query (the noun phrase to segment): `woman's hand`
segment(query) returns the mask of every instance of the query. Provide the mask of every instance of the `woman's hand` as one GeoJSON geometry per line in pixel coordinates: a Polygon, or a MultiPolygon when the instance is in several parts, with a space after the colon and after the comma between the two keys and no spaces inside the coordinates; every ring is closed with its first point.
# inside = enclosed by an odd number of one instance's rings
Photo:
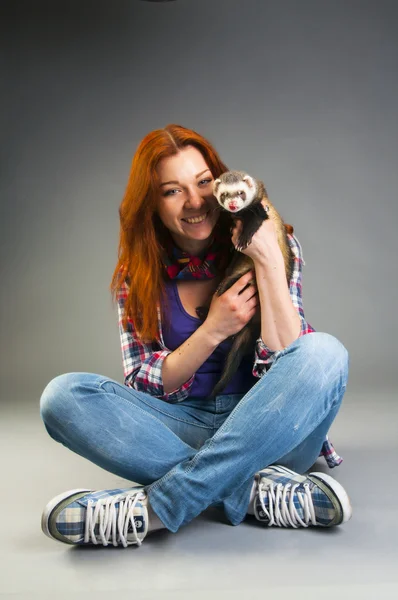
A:
{"type": "MultiPolygon", "coordinates": [[[[282,253],[277,238],[276,230],[273,219],[271,217],[265,220],[253,236],[250,244],[243,251],[236,247],[242,227],[242,223],[238,216],[235,220],[235,226],[231,229],[232,235],[231,240],[235,248],[251,258],[256,262],[266,262],[273,261],[276,257],[279,260],[282,253]]],[[[267,210],[267,200],[263,198],[262,203],[265,209],[267,210]]]]}
{"type": "Polygon", "coordinates": [[[259,302],[257,286],[254,280],[254,271],[250,270],[241,277],[227,290],[219,296],[214,292],[207,317],[202,326],[212,337],[218,343],[237,333],[251,320],[255,313],[259,308],[259,302]]]}

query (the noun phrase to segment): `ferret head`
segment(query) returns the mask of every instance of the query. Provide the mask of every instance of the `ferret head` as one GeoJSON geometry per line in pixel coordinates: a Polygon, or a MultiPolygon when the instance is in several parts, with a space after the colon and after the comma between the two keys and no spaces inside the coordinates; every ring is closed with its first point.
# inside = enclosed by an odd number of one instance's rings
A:
{"type": "Polygon", "coordinates": [[[236,213],[249,206],[257,195],[258,191],[258,187],[256,181],[249,175],[241,171],[227,171],[213,182],[213,192],[219,204],[225,209],[232,213],[236,213]]]}

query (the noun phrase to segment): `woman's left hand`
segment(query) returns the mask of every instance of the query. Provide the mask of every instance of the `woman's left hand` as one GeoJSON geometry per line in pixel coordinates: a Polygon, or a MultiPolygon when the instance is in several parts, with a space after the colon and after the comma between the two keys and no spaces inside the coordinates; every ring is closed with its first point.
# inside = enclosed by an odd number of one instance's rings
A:
{"type": "MultiPolygon", "coordinates": [[[[277,238],[276,230],[273,219],[271,217],[262,222],[260,227],[253,236],[250,244],[243,250],[239,250],[244,254],[252,258],[256,262],[266,262],[273,260],[278,256],[278,260],[282,255],[277,238]]],[[[234,219],[236,225],[231,229],[232,235],[231,240],[237,250],[236,246],[238,242],[239,236],[242,229],[242,222],[238,218],[234,219]]],[[[267,210],[267,200],[263,198],[262,203],[267,210]]]]}

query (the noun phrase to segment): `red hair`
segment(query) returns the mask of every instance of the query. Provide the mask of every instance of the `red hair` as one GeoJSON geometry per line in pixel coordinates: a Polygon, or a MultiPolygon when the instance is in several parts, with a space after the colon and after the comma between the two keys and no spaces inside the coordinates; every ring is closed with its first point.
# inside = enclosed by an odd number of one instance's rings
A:
{"type": "MultiPolygon", "coordinates": [[[[156,172],[156,167],[161,159],[176,155],[187,146],[194,146],[200,151],[214,178],[229,170],[209,141],[193,130],[171,123],[164,128],[155,130],[146,135],[139,145],[133,158],[126,190],[119,209],[120,225],[120,233],[118,249],[118,260],[112,278],[110,289],[114,303],[124,280],[128,277],[129,290],[124,305],[123,329],[127,330],[127,321],[132,320],[143,341],[159,340],[157,313],[157,305],[161,298],[166,302],[165,283],[166,277],[161,255],[163,244],[170,234],[155,212],[160,182],[156,172]]],[[[216,227],[223,233],[228,233],[230,238],[230,227],[234,223],[226,211],[221,211],[216,227]]],[[[287,231],[292,226],[286,226],[287,231]]]]}

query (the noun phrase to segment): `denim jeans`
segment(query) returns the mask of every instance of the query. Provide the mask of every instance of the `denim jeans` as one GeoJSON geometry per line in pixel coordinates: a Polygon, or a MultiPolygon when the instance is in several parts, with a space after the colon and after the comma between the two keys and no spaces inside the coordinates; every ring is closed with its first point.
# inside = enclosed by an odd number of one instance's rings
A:
{"type": "Polygon", "coordinates": [[[229,394],[208,398],[190,397],[178,403],[169,403],[101,375],[81,372],[62,374],[51,380],[45,388],[40,399],[40,414],[49,436],[104,469],[124,478],[144,485],[152,508],[169,530],[174,532],[210,506],[222,508],[231,524],[238,525],[246,516],[255,473],[272,464],[279,464],[304,474],[316,461],[327,433],[340,407],[348,379],[349,355],[342,343],[332,335],[321,332],[313,332],[300,337],[287,347],[277,352],[271,367],[246,394],[229,394]]]}

